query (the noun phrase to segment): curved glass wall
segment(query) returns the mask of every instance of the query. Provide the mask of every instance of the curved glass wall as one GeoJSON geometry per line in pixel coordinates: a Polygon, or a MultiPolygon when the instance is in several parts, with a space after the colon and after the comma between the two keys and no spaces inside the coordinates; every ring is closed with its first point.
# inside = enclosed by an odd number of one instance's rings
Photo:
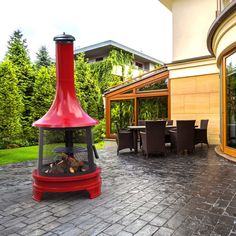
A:
{"type": "Polygon", "coordinates": [[[236,149],[236,52],[233,52],[233,53],[226,57],[225,60],[225,112],[225,143],[227,147],[231,148],[236,149]]]}

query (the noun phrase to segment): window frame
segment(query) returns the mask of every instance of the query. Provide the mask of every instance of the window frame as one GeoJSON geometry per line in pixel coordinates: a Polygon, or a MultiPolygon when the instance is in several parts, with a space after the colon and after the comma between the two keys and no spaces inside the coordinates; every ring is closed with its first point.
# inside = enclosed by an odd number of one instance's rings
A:
{"type": "Polygon", "coordinates": [[[223,133],[222,146],[223,152],[229,155],[236,156],[236,148],[231,147],[227,146],[227,116],[226,118],[227,112],[227,101],[226,80],[226,62],[227,58],[236,53],[236,48],[234,48],[225,55],[223,56],[222,67],[222,106],[222,129],[223,133]]]}

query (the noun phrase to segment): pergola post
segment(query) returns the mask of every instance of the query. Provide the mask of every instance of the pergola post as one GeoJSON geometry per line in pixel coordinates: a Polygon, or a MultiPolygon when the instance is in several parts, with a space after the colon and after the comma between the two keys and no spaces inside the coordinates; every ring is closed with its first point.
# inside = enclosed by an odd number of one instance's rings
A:
{"type": "Polygon", "coordinates": [[[111,102],[109,98],[106,98],[105,102],[106,101],[105,113],[106,115],[106,137],[110,137],[111,123],[111,111],[110,113],[111,107],[111,102]]]}
{"type": "Polygon", "coordinates": [[[137,115],[138,111],[138,104],[137,97],[135,97],[134,100],[134,124],[137,125],[138,121],[138,113],[137,115]]]}
{"type": "Polygon", "coordinates": [[[171,86],[170,83],[171,85],[171,81],[169,78],[168,83],[168,119],[171,120],[171,86]]]}

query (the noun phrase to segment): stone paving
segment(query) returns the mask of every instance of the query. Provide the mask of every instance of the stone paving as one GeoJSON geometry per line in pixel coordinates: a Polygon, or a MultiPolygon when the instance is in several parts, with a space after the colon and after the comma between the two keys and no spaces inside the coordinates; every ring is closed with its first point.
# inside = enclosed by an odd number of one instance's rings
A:
{"type": "Polygon", "coordinates": [[[116,144],[112,142],[106,142],[106,147],[99,151],[100,159],[96,161],[102,168],[102,195],[96,199],[90,200],[86,192],[60,193],[46,193],[43,200],[39,203],[31,199],[31,172],[36,166],[36,161],[18,164],[0,166],[0,235],[15,235],[47,235],[90,236],[94,235],[105,236],[113,235],[122,236],[146,236],[150,235],[159,236],[166,236],[173,235],[177,236],[216,235],[236,236],[236,164],[217,156],[214,151],[214,147],[198,147],[192,156],[176,156],[170,153],[165,157],[156,157],[144,158],[140,153],[136,155],[121,150],[120,156],[116,156],[116,144]]]}

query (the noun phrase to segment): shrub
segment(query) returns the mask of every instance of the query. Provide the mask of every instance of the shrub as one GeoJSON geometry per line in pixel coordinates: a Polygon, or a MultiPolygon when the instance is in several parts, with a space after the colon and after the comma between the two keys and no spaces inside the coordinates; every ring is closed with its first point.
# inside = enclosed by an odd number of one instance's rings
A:
{"type": "Polygon", "coordinates": [[[93,129],[93,135],[94,143],[98,143],[104,140],[105,136],[105,121],[104,119],[99,121],[101,122],[96,126],[93,129]]]}

